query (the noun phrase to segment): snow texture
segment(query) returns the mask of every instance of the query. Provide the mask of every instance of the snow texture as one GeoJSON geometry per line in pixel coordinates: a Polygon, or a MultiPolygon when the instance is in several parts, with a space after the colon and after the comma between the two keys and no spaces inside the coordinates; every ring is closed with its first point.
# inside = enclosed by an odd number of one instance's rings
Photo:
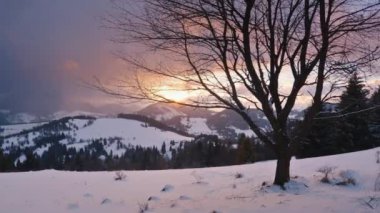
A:
{"type": "Polygon", "coordinates": [[[152,171],[122,171],[129,177],[124,181],[114,181],[115,172],[73,172],[49,170],[35,172],[13,173],[0,173],[0,200],[1,212],[10,212],[25,213],[29,212],[48,213],[54,212],[59,213],[68,212],[89,213],[111,212],[115,213],[138,212],[141,207],[147,208],[149,212],[175,213],[179,212],[194,213],[203,212],[240,213],[263,213],[306,212],[310,213],[333,212],[344,213],[348,212],[371,213],[380,212],[380,192],[375,192],[374,187],[376,178],[380,172],[380,164],[377,164],[375,154],[380,148],[347,154],[298,160],[293,158],[291,165],[292,180],[285,185],[286,191],[280,187],[270,185],[274,176],[276,161],[269,161],[246,165],[214,168],[152,171]],[[338,175],[342,170],[345,176],[357,178],[357,185],[343,186],[321,183],[322,174],[316,171],[323,166],[331,166],[336,168],[333,175],[338,175]],[[236,173],[242,174],[241,178],[236,178],[236,173]]]}

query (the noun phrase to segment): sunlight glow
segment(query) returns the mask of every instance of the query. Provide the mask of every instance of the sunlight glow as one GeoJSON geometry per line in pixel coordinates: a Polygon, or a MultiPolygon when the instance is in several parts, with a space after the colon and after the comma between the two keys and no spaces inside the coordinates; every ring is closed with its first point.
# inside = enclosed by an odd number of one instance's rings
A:
{"type": "Polygon", "coordinates": [[[163,97],[164,98],[177,102],[183,101],[189,98],[190,96],[189,92],[188,91],[184,91],[179,89],[173,88],[166,86],[162,86],[164,87],[159,88],[157,94],[158,95],[163,97]]]}

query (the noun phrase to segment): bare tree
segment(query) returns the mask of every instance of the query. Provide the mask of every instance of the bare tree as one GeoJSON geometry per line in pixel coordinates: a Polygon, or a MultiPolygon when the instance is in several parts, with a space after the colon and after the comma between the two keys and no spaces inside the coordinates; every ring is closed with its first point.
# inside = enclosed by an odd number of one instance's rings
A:
{"type": "Polygon", "coordinates": [[[150,100],[169,103],[174,102],[188,106],[210,108],[223,108],[233,110],[241,116],[260,140],[276,153],[278,159],[274,184],[282,185],[289,180],[290,159],[297,143],[301,141],[310,129],[313,119],[319,112],[323,102],[332,98],[339,80],[344,74],[359,70],[370,73],[373,65],[379,58],[380,2],[372,0],[365,1],[349,0],[143,0],[138,4],[116,1],[115,6],[118,12],[107,18],[107,26],[119,32],[117,42],[129,44],[136,42],[143,45],[154,52],[167,55],[172,60],[155,64],[150,61],[128,56],[120,56],[126,61],[137,68],[138,75],[122,89],[115,90],[98,82],[97,87],[106,93],[134,100],[150,100]],[[180,102],[168,98],[151,84],[147,85],[139,75],[146,74],[164,79],[168,82],[181,82],[184,86],[180,89],[192,92],[197,91],[197,95],[180,102]],[[289,131],[288,124],[289,115],[300,98],[306,91],[309,95],[311,106],[305,115],[302,125],[295,131],[289,131]],[[272,127],[269,131],[262,130],[251,118],[247,112],[252,107],[262,110],[272,127]],[[284,83],[291,86],[283,88],[284,83]]]}

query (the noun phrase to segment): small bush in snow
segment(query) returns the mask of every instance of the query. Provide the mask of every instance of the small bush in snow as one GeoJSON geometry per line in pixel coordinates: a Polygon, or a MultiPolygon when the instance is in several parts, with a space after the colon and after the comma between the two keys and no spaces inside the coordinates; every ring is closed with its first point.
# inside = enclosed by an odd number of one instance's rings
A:
{"type": "Polygon", "coordinates": [[[241,173],[236,173],[235,176],[236,179],[239,179],[243,177],[243,174],[241,173]]]}
{"type": "Polygon", "coordinates": [[[356,173],[354,171],[350,170],[344,170],[339,173],[341,180],[336,183],[336,185],[355,185],[357,184],[357,180],[355,176],[356,173]]]}
{"type": "Polygon", "coordinates": [[[142,203],[138,203],[139,212],[138,210],[139,213],[144,213],[148,211],[149,209],[149,204],[146,202],[142,203]]]}
{"type": "Polygon", "coordinates": [[[206,184],[208,183],[203,181],[203,177],[199,176],[201,175],[196,174],[196,173],[194,170],[191,174],[196,180],[197,181],[192,184],[206,184]]]}
{"type": "Polygon", "coordinates": [[[112,202],[110,199],[106,198],[102,200],[101,205],[108,204],[112,202]]]}
{"type": "Polygon", "coordinates": [[[377,158],[376,163],[379,164],[380,164],[380,151],[377,151],[376,154],[377,158]]]}
{"type": "Polygon", "coordinates": [[[121,171],[117,171],[116,173],[115,171],[115,175],[114,180],[117,181],[125,180],[126,179],[126,175],[122,172],[121,171]]]}
{"type": "Polygon", "coordinates": [[[337,168],[329,166],[325,166],[320,168],[316,171],[321,173],[325,175],[323,177],[320,181],[323,183],[331,183],[330,177],[329,177],[332,172],[337,168]]]}
{"type": "Polygon", "coordinates": [[[150,196],[148,199],[148,201],[157,201],[160,199],[158,197],[154,196],[150,196]]]}
{"type": "Polygon", "coordinates": [[[161,190],[161,192],[166,192],[171,191],[174,187],[171,185],[168,184],[164,186],[161,190]]]}

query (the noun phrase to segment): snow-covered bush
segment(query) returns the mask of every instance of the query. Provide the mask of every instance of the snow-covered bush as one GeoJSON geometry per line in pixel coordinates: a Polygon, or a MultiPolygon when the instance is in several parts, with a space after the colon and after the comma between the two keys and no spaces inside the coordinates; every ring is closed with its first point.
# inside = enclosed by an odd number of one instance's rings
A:
{"type": "Polygon", "coordinates": [[[115,174],[114,180],[117,181],[125,180],[126,179],[126,175],[121,171],[116,171],[115,174]]]}
{"type": "Polygon", "coordinates": [[[323,177],[320,181],[323,183],[331,183],[330,175],[336,168],[337,167],[328,166],[324,166],[320,168],[316,171],[319,172],[325,175],[323,177]]]}
{"type": "Polygon", "coordinates": [[[358,184],[358,176],[359,176],[356,171],[350,170],[342,170],[338,173],[334,173],[335,167],[328,166],[324,166],[317,170],[319,172],[325,175],[319,180],[323,183],[328,183],[328,184],[344,186],[350,185],[354,186],[358,184]]]}
{"type": "Polygon", "coordinates": [[[356,185],[357,183],[357,173],[355,171],[351,170],[344,170],[339,173],[340,180],[335,184],[338,185],[356,185]]]}
{"type": "Polygon", "coordinates": [[[238,179],[242,178],[243,176],[243,174],[238,172],[238,173],[235,174],[235,178],[238,179]]]}
{"type": "Polygon", "coordinates": [[[142,203],[138,203],[139,212],[138,210],[139,213],[144,213],[148,211],[149,209],[149,204],[146,202],[142,203]]]}

